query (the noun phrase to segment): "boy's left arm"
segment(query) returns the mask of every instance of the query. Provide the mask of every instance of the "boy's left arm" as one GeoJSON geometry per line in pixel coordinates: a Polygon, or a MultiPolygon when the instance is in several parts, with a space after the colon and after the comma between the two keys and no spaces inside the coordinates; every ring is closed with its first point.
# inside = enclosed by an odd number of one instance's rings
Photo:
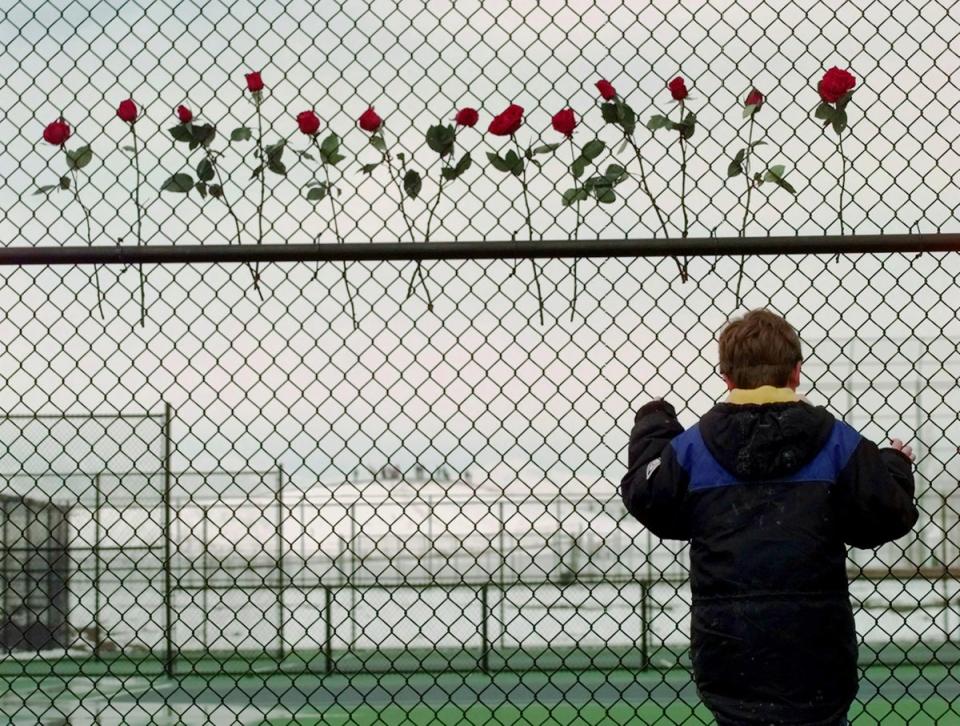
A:
{"type": "Polygon", "coordinates": [[[620,485],[620,493],[628,511],[658,537],[669,539],[689,539],[684,506],[689,478],[677,460],[671,441],[684,431],[678,421],[673,406],[662,400],[655,400],[645,405],[637,412],[628,448],[628,469],[620,485]]]}

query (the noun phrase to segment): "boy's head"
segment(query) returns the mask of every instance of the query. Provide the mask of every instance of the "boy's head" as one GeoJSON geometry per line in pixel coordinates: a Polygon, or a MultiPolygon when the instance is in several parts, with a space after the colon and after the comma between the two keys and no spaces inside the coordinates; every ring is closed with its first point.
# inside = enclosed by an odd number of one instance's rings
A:
{"type": "Polygon", "coordinates": [[[794,328],[782,317],[762,308],[748,312],[743,317],[729,322],[719,334],[719,370],[729,388],[751,389],[766,385],[796,389],[799,383],[802,354],[799,336],[794,328]]]}

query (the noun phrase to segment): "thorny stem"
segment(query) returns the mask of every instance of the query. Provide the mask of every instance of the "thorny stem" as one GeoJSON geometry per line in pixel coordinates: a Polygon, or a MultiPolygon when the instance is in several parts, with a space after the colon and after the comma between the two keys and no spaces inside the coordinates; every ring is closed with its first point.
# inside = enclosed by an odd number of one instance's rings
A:
{"type": "MultiPolygon", "coordinates": [[[[255,96],[255,103],[258,121],[258,145],[260,157],[260,202],[258,206],[258,245],[262,245],[263,241],[263,209],[265,201],[266,158],[263,145],[263,129],[261,103],[260,96],[255,96]]],[[[259,293],[260,290],[259,285],[259,263],[255,263],[253,268],[254,284],[259,293]]]]}
{"type": "MultiPolygon", "coordinates": [[[[389,171],[397,186],[399,197],[399,205],[400,211],[406,225],[411,242],[415,240],[412,224],[406,212],[404,201],[405,193],[399,171],[394,168],[393,160],[389,152],[389,148],[386,143],[385,132],[381,129],[381,134],[384,141],[384,149],[383,154],[388,166],[389,171]]],[[[427,310],[431,312],[433,308],[432,297],[429,290],[424,280],[424,287],[427,297],[427,310]]],[[[419,260],[414,274],[422,276],[421,262],[419,260]]]]}
{"type": "MultiPolygon", "coordinates": [[[[578,279],[577,274],[578,258],[574,258],[573,267],[573,279],[574,289],[571,310],[570,320],[573,321],[574,319],[578,290],[578,279]]],[[[579,228],[581,224],[580,207],[580,201],[578,197],[575,203],[576,223],[573,235],[574,240],[578,239],[579,228]]],[[[571,156],[574,163],[577,157],[576,148],[571,135],[570,138],[571,156]]],[[[574,181],[576,186],[576,177],[574,181]]]]}
{"type": "MultiPolygon", "coordinates": [[[[521,170],[521,177],[523,196],[526,210],[526,222],[528,230],[528,238],[532,243],[533,237],[532,218],[527,189],[526,172],[526,165],[523,152],[515,135],[512,137],[516,145],[519,157],[522,163],[521,170]]],[[[540,324],[544,325],[544,309],[539,277],[539,272],[535,258],[531,257],[531,262],[533,269],[538,301],[540,324]]]]}
{"type": "MultiPolygon", "coordinates": [[[[648,184],[643,163],[641,150],[631,135],[625,135],[631,144],[633,148],[639,163],[641,174],[641,181],[644,192],[646,193],[656,213],[661,226],[662,233],[665,239],[669,237],[665,220],[648,184]]],[[[671,255],[678,267],[678,271],[683,281],[687,280],[684,266],[676,255],[671,255]]]]}
{"type": "MultiPolygon", "coordinates": [[[[754,182],[751,177],[749,164],[752,151],[754,125],[755,121],[754,114],[751,114],[749,125],[748,138],[748,145],[744,159],[744,163],[743,167],[747,185],[747,194],[744,207],[744,215],[741,228],[740,236],[744,237],[746,233],[746,229],[749,213],[752,190],[754,186],[754,182]]],[[[736,290],[736,303],[739,308],[741,301],[741,286],[744,274],[744,270],[746,255],[741,255],[740,265],[736,290]]]]}
{"type": "MultiPolygon", "coordinates": [[[[431,233],[432,222],[438,205],[442,196],[442,192],[444,179],[443,174],[443,163],[441,158],[441,173],[438,185],[437,195],[429,212],[426,228],[425,242],[429,242],[431,233]]],[[[422,265],[422,261],[418,260],[413,276],[411,278],[406,297],[408,299],[412,296],[415,289],[417,276],[419,276],[426,290],[426,281],[423,276],[422,265]]]]}
{"type": "MultiPolygon", "coordinates": [[[[134,123],[130,123],[130,127],[133,139],[134,157],[134,164],[136,176],[136,182],[134,190],[135,202],[137,210],[137,245],[142,247],[142,210],[140,205],[139,192],[141,176],[140,172],[138,150],[138,142],[134,123]]],[[[145,282],[142,262],[138,266],[139,270],[140,286],[140,299],[141,311],[140,322],[142,328],[145,324],[145,282]]]]}
{"type": "MultiPolygon", "coordinates": [[[[844,206],[843,201],[845,190],[846,164],[846,159],[842,147],[842,135],[838,134],[837,148],[841,158],[841,172],[839,180],[840,184],[838,207],[839,223],[841,236],[845,234],[844,230],[843,213],[844,206]]],[[[839,261],[839,252],[836,257],[836,260],[839,261]]]]}
{"type": "MultiPolygon", "coordinates": [[[[682,131],[680,137],[681,159],[681,207],[684,219],[682,234],[682,238],[686,239],[688,236],[689,226],[688,213],[686,203],[686,185],[687,169],[686,142],[682,131]]],[[[687,282],[687,267],[686,260],[684,258],[681,273],[681,282],[687,282]]],[[[685,103],[680,101],[681,123],[683,122],[685,115],[685,103]]]]}
{"type": "MultiPolygon", "coordinates": [[[[216,160],[209,150],[205,147],[206,157],[215,173],[220,190],[220,198],[226,206],[228,211],[235,223],[237,234],[237,245],[242,244],[241,229],[241,224],[232,206],[228,201],[226,197],[225,186],[216,160]]],[[[254,280],[255,288],[260,296],[261,301],[264,299],[262,291],[259,286],[257,276],[251,264],[247,261],[246,265],[250,270],[254,280]]]]}
{"type": "MultiPolygon", "coordinates": [[[[79,194],[78,174],[76,169],[71,169],[73,180],[73,185],[74,197],[84,213],[87,230],[88,245],[92,247],[93,243],[90,222],[90,212],[84,204],[79,194]]],[[[102,305],[103,296],[100,285],[99,278],[99,265],[94,266],[94,274],[97,296],[97,302],[98,310],[102,320],[104,317],[102,305]]]]}
{"type": "MultiPolygon", "coordinates": [[[[332,222],[337,242],[343,244],[343,239],[339,231],[337,212],[334,200],[334,190],[331,184],[327,162],[322,162],[326,187],[326,193],[330,200],[332,222]]],[[[347,274],[347,263],[343,260],[342,277],[345,289],[348,296],[353,324],[355,331],[359,328],[355,310],[353,295],[350,289],[347,274]]],[[[322,153],[318,142],[316,136],[314,136],[314,142],[322,160],[322,153]]]]}

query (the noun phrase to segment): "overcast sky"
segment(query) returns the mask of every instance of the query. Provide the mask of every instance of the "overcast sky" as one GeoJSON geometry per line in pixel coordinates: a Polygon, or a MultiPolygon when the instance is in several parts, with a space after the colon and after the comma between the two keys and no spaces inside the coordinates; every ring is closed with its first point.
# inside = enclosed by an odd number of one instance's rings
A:
{"type": "MultiPolygon", "coordinates": [[[[263,106],[270,141],[284,136],[304,150],[293,116],[311,106],[344,141],[341,230],[349,241],[409,240],[383,167],[366,179],[357,168],[377,156],[354,121],[369,103],[387,120],[388,141],[427,174],[423,194],[433,199],[439,166],[422,133],[464,104],[482,108],[480,124],[457,139],[479,161],[502,145],[484,132],[491,116],[515,100],[528,110],[520,143],[559,141],[549,115],[569,104],[583,120],[574,138],[579,146],[597,135],[609,144],[601,165],[620,161],[636,176],[637,161],[617,149],[618,133],[602,126],[593,82],[607,77],[644,119],[654,112],[677,114],[664,85],[679,72],[689,79],[701,127],[691,141],[690,235],[736,236],[742,215],[743,178],[726,181],[726,163],[747,138],[739,104],[752,82],[768,96],[756,119],[769,145],[757,147],[761,162],[784,163],[798,196],[767,187],[754,196],[753,234],[837,233],[836,138],[812,119],[817,81],[827,66],[849,67],[858,79],[844,149],[850,159],[846,220],[856,232],[958,231],[958,16],[949,4],[882,1],[843,4],[837,11],[820,2],[706,3],[526,2],[397,3],[103,2],[43,3],[25,0],[0,17],[0,109],[0,237],[6,245],[86,244],[79,209],[67,193],[34,196],[36,185],[54,183],[65,167],[62,155],[40,140],[44,125],[63,112],[82,142],[92,143],[96,159],[84,172],[81,196],[92,209],[95,244],[135,243],[128,128],[113,115],[117,103],[131,94],[142,107],[144,238],[146,244],[214,244],[234,241],[235,229],[219,201],[156,192],[164,177],[197,164],[164,135],[180,102],[217,124],[235,210],[244,221],[243,243],[255,244],[257,187],[249,182],[252,142],[226,144],[230,128],[255,122],[242,74],[260,69],[268,89],[263,106]]],[[[164,400],[174,406],[174,468],[285,468],[298,487],[341,482],[358,464],[471,468],[503,487],[514,479],[566,481],[575,470],[586,483],[610,492],[623,473],[623,452],[634,407],[651,396],[669,396],[689,425],[723,394],[714,366],[716,332],[735,310],[735,259],[691,260],[691,283],[680,284],[673,260],[581,260],[577,318],[568,319],[573,280],[569,261],[540,263],[547,323],[539,326],[529,261],[511,276],[512,261],[429,264],[434,313],[418,298],[404,301],[411,267],[395,264],[350,265],[361,329],[351,330],[339,269],[275,264],[264,269],[265,302],[252,293],[244,266],[148,267],[149,321],[139,328],[135,270],[101,269],[107,296],[105,323],[95,315],[90,269],[4,269],[0,361],[0,411],[161,411],[164,400]]],[[[746,306],[772,305],[801,329],[816,377],[811,398],[846,413],[842,382],[864,355],[836,342],[854,336],[880,339],[856,416],[873,436],[917,431],[912,404],[920,358],[941,379],[956,379],[956,258],[895,256],[785,257],[748,260],[746,306]],[[894,371],[888,353],[912,335],[927,340],[894,371]]],[[[37,453],[37,432],[16,436],[2,460],[2,471],[156,468],[161,438],[154,421],[109,431],[110,446],[90,428],[49,437],[37,453]]],[[[516,180],[478,163],[439,202],[437,240],[503,240],[523,224],[523,200],[516,180]]],[[[301,189],[316,172],[309,162],[290,159],[287,178],[270,175],[265,243],[331,241],[328,205],[307,203],[301,189]]],[[[657,221],[634,177],[617,189],[624,198],[606,208],[585,202],[581,237],[650,237],[657,221]]],[[[536,237],[570,237],[576,214],[559,205],[570,149],[564,145],[530,183],[536,237]]],[[[674,236],[678,231],[678,147],[639,129],[644,158],[674,236]]],[[[959,404],[952,390],[926,397],[927,421],[952,421],[959,404]]],[[[422,240],[428,202],[408,203],[422,240]]],[[[947,445],[947,428],[928,426],[929,446],[947,445]]],[[[940,472],[956,451],[938,458],[940,472]]]]}

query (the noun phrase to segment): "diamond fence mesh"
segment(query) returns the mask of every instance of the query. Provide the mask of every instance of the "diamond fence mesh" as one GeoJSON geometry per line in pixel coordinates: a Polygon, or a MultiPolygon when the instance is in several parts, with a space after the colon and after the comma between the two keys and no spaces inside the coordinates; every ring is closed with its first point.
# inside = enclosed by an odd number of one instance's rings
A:
{"type": "MultiPolygon", "coordinates": [[[[747,137],[741,102],[751,84],[765,91],[763,157],[786,164],[796,195],[760,187],[749,214],[749,234],[957,233],[958,19],[951,4],[877,1],[828,7],[814,2],[714,3],[694,7],[605,3],[111,3],[15,3],[1,10],[0,223],[5,247],[48,254],[49,266],[4,265],[0,325],[0,452],[3,598],[0,712],[13,723],[621,723],[710,724],[689,677],[689,596],[687,546],[659,541],[626,516],[617,493],[633,411],[648,398],[666,396],[689,426],[725,393],[715,370],[717,332],[737,309],[767,306],[785,315],[802,334],[806,393],[875,440],[898,435],[916,448],[920,521],[911,535],[874,551],[851,550],[848,568],[860,642],[861,691],[850,718],[857,724],[960,723],[960,494],[958,260],[950,253],[853,253],[850,238],[835,240],[837,258],[793,253],[748,258],[739,284],[746,186],[726,179],[728,162],[747,137]],[[55,264],[60,246],[197,245],[508,240],[581,239],[582,259],[537,259],[535,270],[512,259],[427,261],[426,282],[409,295],[413,264],[391,260],[260,264],[258,296],[246,264],[145,265],[147,321],[141,326],[136,267],[55,264]],[[670,259],[589,255],[591,239],[656,236],[661,232],[621,133],[603,124],[592,83],[606,76],[642,116],[668,110],[665,82],[681,71],[693,88],[698,127],[689,145],[685,204],[693,237],[717,237],[717,256],[691,260],[686,283],[670,259]],[[569,174],[566,144],[529,170],[529,214],[516,181],[479,162],[503,147],[479,130],[511,100],[527,107],[523,146],[557,142],[549,116],[570,105],[580,120],[576,138],[606,141],[599,164],[622,163],[629,174],[614,204],[561,205],[569,174]],[[257,139],[229,140],[231,129],[258,125],[242,74],[262,69],[264,141],[317,156],[296,126],[295,114],[314,107],[349,159],[334,171],[335,219],[306,194],[317,160],[287,152],[283,171],[255,177],[257,139]],[[839,198],[837,140],[814,117],[817,78],[828,65],[850,66],[860,83],[847,114],[845,197],[839,198]],[[367,174],[358,167],[380,158],[355,120],[369,104],[385,116],[390,148],[423,174],[423,195],[400,204],[394,180],[384,165],[367,174]],[[458,155],[470,150],[474,166],[439,190],[441,161],[425,144],[424,131],[466,105],[481,107],[481,125],[457,132],[458,155]],[[62,114],[94,155],[64,190],[33,194],[62,174],[63,160],[39,140],[43,125],[62,114]],[[169,137],[180,102],[218,128],[212,156],[169,137]],[[160,191],[165,179],[215,159],[223,195],[160,191]],[[139,103],[137,170],[131,162],[129,126],[114,117],[117,103],[130,95],[139,103]],[[105,297],[100,314],[93,270],[105,297]]],[[[682,236],[681,165],[675,142],[654,134],[642,139],[643,164],[672,238],[682,236]]]]}

